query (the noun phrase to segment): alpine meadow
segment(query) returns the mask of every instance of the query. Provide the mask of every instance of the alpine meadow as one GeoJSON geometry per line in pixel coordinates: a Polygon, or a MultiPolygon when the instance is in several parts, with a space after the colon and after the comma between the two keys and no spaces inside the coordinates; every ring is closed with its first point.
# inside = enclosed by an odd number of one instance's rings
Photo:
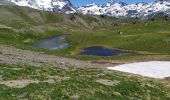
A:
{"type": "Polygon", "coordinates": [[[68,0],[1,0],[0,3],[0,99],[3,100],[97,100],[170,100],[170,16],[170,0],[157,0],[151,3],[145,3],[127,4],[123,2],[109,2],[103,5],[95,3],[85,5],[81,7],[77,8],[68,0]]]}

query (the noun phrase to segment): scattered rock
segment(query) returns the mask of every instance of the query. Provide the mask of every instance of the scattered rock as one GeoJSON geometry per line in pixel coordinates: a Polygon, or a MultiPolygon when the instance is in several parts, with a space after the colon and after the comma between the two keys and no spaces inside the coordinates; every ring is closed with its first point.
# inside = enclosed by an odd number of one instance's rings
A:
{"type": "Polygon", "coordinates": [[[120,83],[120,81],[114,80],[101,79],[95,81],[101,84],[107,85],[108,86],[112,86],[116,85],[120,83]]]}
{"type": "Polygon", "coordinates": [[[60,65],[64,65],[64,62],[60,62],[60,65]]]}
{"type": "Polygon", "coordinates": [[[30,84],[31,83],[39,83],[39,81],[35,80],[11,80],[9,81],[0,81],[0,84],[3,84],[9,87],[22,88],[30,84]]]}
{"type": "Polygon", "coordinates": [[[40,82],[52,84],[56,83],[55,80],[51,79],[47,79],[49,80],[42,81],[40,82]]]}
{"type": "Polygon", "coordinates": [[[33,41],[29,38],[25,39],[23,42],[26,44],[31,43],[33,41]]]}
{"type": "Polygon", "coordinates": [[[123,35],[123,32],[119,32],[120,35],[123,35]]]}
{"type": "Polygon", "coordinates": [[[155,86],[151,84],[145,83],[140,86],[146,87],[153,88],[155,87],[155,86]]]}
{"type": "Polygon", "coordinates": [[[1,74],[0,76],[0,81],[4,80],[3,79],[3,76],[1,74]]]}
{"type": "Polygon", "coordinates": [[[170,77],[166,77],[165,80],[170,80],[170,77]]]}
{"type": "Polygon", "coordinates": [[[47,76],[48,79],[52,79],[58,82],[61,81],[65,80],[69,80],[71,78],[69,77],[65,77],[53,76],[47,76]]]}
{"type": "Polygon", "coordinates": [[[9,87],[21,88],[25,87],[30,84],[32,83],[36,83],[37,84],[41,82],[44,83],[54,84],[54,83],[66,80],[70,79],[70,77],[66,77],[52,76],[47,76],[48,79],[43,81],[35,80],[13,80],[3,81],[3,79],[1,79],[2,78],[0,74],[0,83],[1,84],[3,84],[9,87]]]}
{"type": "Polygon", "coordinates": [[[113,95],[116,96],[121,96],[121,93],[117,92],[113,92],[113,95]]]}
{"type": "Polygon", "coordinates": [[[71,99],[74,100],[78,100],[79,98],[79,96],[78,95],[75,95],[71,96],[71,99]]]}

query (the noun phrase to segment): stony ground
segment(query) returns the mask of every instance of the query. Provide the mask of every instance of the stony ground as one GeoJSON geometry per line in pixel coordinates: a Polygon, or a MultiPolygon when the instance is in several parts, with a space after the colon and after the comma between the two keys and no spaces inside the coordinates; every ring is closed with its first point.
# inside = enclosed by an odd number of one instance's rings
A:
{"type": "MultiPolygon", "coordinates": [[[[117,64],[107,63],[96,63],[88,61],[82,61],[69,58],[59,57],[54,55],[50,55],[40,52],[18,49],[14,47],[5,45],[0,45],[0,94],[1,92],[0,99],[3,100],[15,100],[13,99],[20,100],[49,100],[68,99],[72,100],[83,99],[88,99],[109,100],[113,99],[120,100],[126,100],[124,99],[130,100],[134,99],[149,100],[153,99],[154,100],[165,100],[170,98],[169,89],[166,89],[160,81],[132,75],[130,74],[123,73],[112,71],[104,70],[108,66],[114,66],[117,64]]],[[[164,81],[167,87],[168,87],[170,81],[164,81]]]]}
{"type": "Polygon", "coordinates": [[[64,100],[96,100],[94,99],[101,100],[169,100],[170,98],[169,90],[159,83],[159,81],[149,79],[140,77],[136,77],[132,75],[115,72],[113,71],[109,73],[102,69],[94,68],[87,68],[65,67],[58,67],[46,66],[38,67],[25,65],[5,64],[0,64],[0,100],[64,100]]]}
{"type": "Polygon", "coordinates": [[[45,65],[49,65],[56,66],[60,65],[65,66],[84,67],[103,67],[99,64],[93,64],[90,62],[85,61],[81,61],[69,58],[65,58],[59,57],[52,55],[43,54],[42,52],[37,52],[25,50],[18,49],[13,47],[4,45],[0,45],[0,63],[15,64],[19,64],[30,65],[39,67],[45,65]]]}

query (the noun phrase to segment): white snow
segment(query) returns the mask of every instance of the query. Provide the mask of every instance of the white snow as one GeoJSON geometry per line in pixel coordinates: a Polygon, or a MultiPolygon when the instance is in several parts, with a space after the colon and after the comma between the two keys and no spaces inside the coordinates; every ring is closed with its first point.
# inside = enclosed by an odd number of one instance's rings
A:
{"type": "Polygon", "coordinates": [[[16,4],[16,5],[23,6],[27,6],[33,8],[42,10],[45,9],[45,10],[50,9],[52,8],[51,4],[51,0],[37,0],[33,1],[29,0],[18,0],[20,1],[12,0],[8,0],[10,1],[16,4]]]}
{"type": "Polygon", "coordinates": [[[125,64],[113,67],[108,67],[109,70],[115,70],[119,71],[124,72],[135,74],[137,74],[143,76],[154,78],[165,79],[163,78],[170,77],[170,61],[151,61],[149,62],[141,62],[137,63],[125,64]]]}
{"type": "Polygon", "coordinates": [[[67,3],[59,1],[55,1],[57,2],[53,2],[53,5],[58,5],[61,10],[67,3]]]}
{"type": "Polygon", "coordinates": [[[122,2],[123,3],[116,3],[110,2],[102,5],[100,4],[91,3],[93,4],[88,4],[77,9],[70,5],[70,0],[7,0],[17,5],[22,6],[26,6],[37,9],[41,10],[52,11],[55,9],[64,10],[64,12],[69,14],[70,13],[74,13],[78,11],[78,13],[86,14],[99,15],[105,15],[117,17],[117,18],[122,17],[140,17],[144,18],[148,16],[148,15],[155,14],[161,12],[163,12],[167,14],[170,14],[169,9],[170,11],[170,2],[166,0],[162,1],[157,1],[150,3],[142,3],[130,4],[126,4],[122,2]],[[68,11],[65,11],[64,6],[65,8],[65,6],[70,8],[69,9],[68,11]]]}
{"type": "Polygon", "coordinates": [[[160,2],[144,3],[129,4],[113,3],[108,3],[103,5],[99,5],[92,3],[94,4],[89,4],[85,6],[78,8],[78,10],[82,12],[84,14],[88,14],[101,15],[105,15],[117,17],[123,17],[121,16],[125,17],[129,16],[134,17],[146,16],[157,12],[162,12],[160,11],[164,12],[168,11],[170,8],[169,3],[170,5],[170,2],[162,1],[164,2],[160,2]],[[134,11],[136,13],[131,13],[134,11]]]}
{"type": "Polygon", "coordinates": [[[73,6],[69,4],[69,0],[68,1],[66,0],[7,0],[17,5],[22,6],[26,6],[36,9],[49,11],[53,11],[54,8],[61,9],[59,10],[63,9],[64,6],[66,6],[70,7],[71,10],[66,11],[66,13],[75,13],[76,11],[73,6]]]}

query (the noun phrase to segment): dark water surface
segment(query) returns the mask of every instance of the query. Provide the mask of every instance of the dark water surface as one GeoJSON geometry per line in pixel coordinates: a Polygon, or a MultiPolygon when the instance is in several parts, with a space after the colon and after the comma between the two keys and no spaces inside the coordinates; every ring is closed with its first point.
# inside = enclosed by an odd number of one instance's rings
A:
{"type": "Polygon", "coordinates": [[[60,41],[69,37],[69,35],[60,35],[58,36],[57,36],[50,38],[40,40],[34,43],[33,46],[40,48],[54,50],[62,49],[70,47],[69,46],[69,44],[67,43],[63,43],[60,41]]]}
{"type": "Polygon", "coordinates": [[[99,46],[92,46],[94,47],[89,47],[84,49],[81,53],[81,55],[88,55],[101,56],[111,56],[125,53],[129,53],[127,51],[123,51],[119,50],[110,49],[99,46]]]}

